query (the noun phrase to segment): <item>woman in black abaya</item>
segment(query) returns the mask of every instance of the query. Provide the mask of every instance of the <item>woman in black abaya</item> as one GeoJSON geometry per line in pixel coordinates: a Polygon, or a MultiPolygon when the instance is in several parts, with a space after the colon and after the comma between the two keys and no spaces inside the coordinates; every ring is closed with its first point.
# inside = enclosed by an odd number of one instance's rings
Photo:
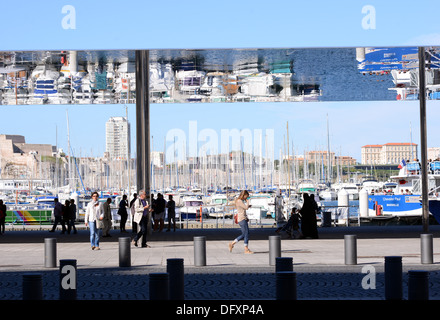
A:
{"type": "Polygon", "coordinates": [[[316,212],[317,205],[313,197],[306,193],[303,196],[304,200],[303,205],[300,211],[301,217],[301,227],[303,238],[309,238],[318,239],[317,221],[316,216],[317,210],[316,212]]]}

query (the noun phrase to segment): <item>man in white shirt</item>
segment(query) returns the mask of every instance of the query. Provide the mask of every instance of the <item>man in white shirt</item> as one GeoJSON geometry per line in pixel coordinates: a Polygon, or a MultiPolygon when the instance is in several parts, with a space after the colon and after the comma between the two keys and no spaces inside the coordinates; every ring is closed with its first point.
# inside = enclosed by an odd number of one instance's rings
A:
{"type": "Polygon", "coordinates": [[[138,246],[137,242],[142,236],[141,246],[145,248],[151,248],[147,243],[147,236],[148,224],[150,217],[149,210],[150,212],[150,206],[147,200],[147,195],[145,191],[141,189],[138,199],[134,202],[135,213],[134,220],[140,227],[140,231],[137,233],[132,242],[136,247],[138,246]]]}
{"type": "Polygon", "coordinates": [[[99,203],[98,198],[99,196],[97,192],[92,192],[92,200],[87,206],[85,216],[85,223],[86,227],[90,225],[90,239],[92,250],[100,250],[99,246],[99,242],[100,232],[102,228],[102,220],[104,215],[102,207],[99,203]]]}

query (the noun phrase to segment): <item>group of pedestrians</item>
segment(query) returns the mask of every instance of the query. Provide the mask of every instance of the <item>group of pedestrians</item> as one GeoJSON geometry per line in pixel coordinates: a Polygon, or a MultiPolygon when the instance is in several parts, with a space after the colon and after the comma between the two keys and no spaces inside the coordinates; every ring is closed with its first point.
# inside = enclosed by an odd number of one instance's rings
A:
{"type": "Polygon", "coordinates": [[[299,234],[298,237],[300,239],[304,239],[308,238],[317,239],[318,237],[317,220],[317,216],[319,208],[315,200],[313,194],[303,193],[303,204],[300,210],[296,207],[292,208],[291,214],[287,222],[278,227],[276,231],[278,234],[282,231],[286,232],[289,238],[296,238],[295,231],[299,234]]]}
{"type": "MultiPolygon", "coordinates": [[[[153,231],[161,232],[164,227],[165,209],[168,208],[168,227],[167,231],[176,230],[175,213],[175,203],[171,194],[166,202],[163,196],[160,192],[155,200],[153,193],[148,200],[146,190],[140,190],[139,194],[135,194],[129,204],[125,194],[119,204],[118,213],[121,217],[120,232],[127,232],[125,226],[128,216],[128,207],[133,219],[133,225],[132,232],[135,234],[132,241],[133,245],[138,246],[138,241],[141,240],[141,247],[148,248],[147,239],[148,230],[153,223],[153,231]]],[[[100,195],[96,192],[92,192],[92,199],[87,206],[85,216],[85,224],[90,230],[90,242],[92,250],[100,250],[99,243],[101,231],[104,237],[111,236],[109,232],[112,226],[112,218],[110,205],[112,201],[110,197],[101,205],[98,200],[100,195]]],[[[317,222],[316,215],[318,211],[318,206],[313,196],[306,193],[302,196],[304,201],[301,210],[294,208],[287,224],[278,228],[277,232],[282,230],[291,235],[294,229],[300,233],[300,238],[318,238],[317,222]],[[301,230],[299,230],[299,222],[301,222],[301,230]]],[[[245,254],[254,254],[249,248],[249,219],[246,212],[250,207],[250,196],[247,190],[243,190],[235,201],[237,212],[237,222],[241,230],[241,234],[228,244],[231,253],[236,243],[243,239],[245,254]]],[[[62,227],[62,234],[71,232],[78,233],[75,227],[76,211],[76,206],[73,199],[67,200],[63,206],[55,197],[54,215],[55,221],[50,232],[54,232],[59,223],[62,227]]],[[[2,216],[2,208],[0,204],[0,220],[2,216]]]]}
{"type": "Polygon", "coordinates": [[[72,230],[75,235],[77,232],[75,225],[76,216],[77,212],[77,208],[74,199],[66,200],[64,204],[60,203],[58,198],[54,198],[54,216],[55,220],[51,230],[48,232],[54,232],[58,224],[60,224],[62,228],[61,234],[65,233],[70,234],[72,230]]]}

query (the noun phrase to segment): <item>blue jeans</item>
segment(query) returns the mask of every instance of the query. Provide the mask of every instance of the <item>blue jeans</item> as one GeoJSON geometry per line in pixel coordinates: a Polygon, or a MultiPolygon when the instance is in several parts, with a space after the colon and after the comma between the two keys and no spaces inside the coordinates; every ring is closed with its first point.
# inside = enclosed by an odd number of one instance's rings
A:
{"type": "Polygon", "coordinates": [[[99,247],[99,239],[101,231],[101,229],[99,229],[98,230],[96,221],[94,222],[89,222],[90,234],[90,242],[92,247],[99,247]]]}
{"type": "Polygon", "coordinates": [[[242,234],[235,239],[235,242],[237,242],[241,240],[242,239],[244,239],[244,246],[248,246],[249,236],[249,232],[248,221],[244,220],[243,220],[238,223],[241,229],[242,234]]]}

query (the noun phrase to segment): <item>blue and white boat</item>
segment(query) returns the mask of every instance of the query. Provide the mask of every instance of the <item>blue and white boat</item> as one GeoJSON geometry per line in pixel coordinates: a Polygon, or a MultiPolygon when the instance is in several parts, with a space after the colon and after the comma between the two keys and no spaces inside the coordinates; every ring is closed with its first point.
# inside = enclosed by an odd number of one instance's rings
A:
{"type": "Polygon", "coordinates": [[[208,217],[208,213],[206,208],[204,208],[204,203],[201,195],[187,195],[183,197],[182,202],[183,206],[179,207],[179,209],[180,215],[182,219],[196,219],[200,218],[200,212],[202,211],[204,217],[206,218],[208,217]]]}
{"type": "MultiPolygon", "coordinates": [[[[381,194],[368,194],[368,217],[374,217],[390,218],[395,217],[401,219],[412,219],[416,220],[421,218],[422,214],[422,188],[420,166],[419,162],[410,162],[403,166],[400,170],[398,175],[391,177],[397,184],[393,192],[381,194]]],[[[429,212],[440,224],[440,198],[439,194],[440,184],[440,161],[429,162],[428,168],[429,212]]]]}

